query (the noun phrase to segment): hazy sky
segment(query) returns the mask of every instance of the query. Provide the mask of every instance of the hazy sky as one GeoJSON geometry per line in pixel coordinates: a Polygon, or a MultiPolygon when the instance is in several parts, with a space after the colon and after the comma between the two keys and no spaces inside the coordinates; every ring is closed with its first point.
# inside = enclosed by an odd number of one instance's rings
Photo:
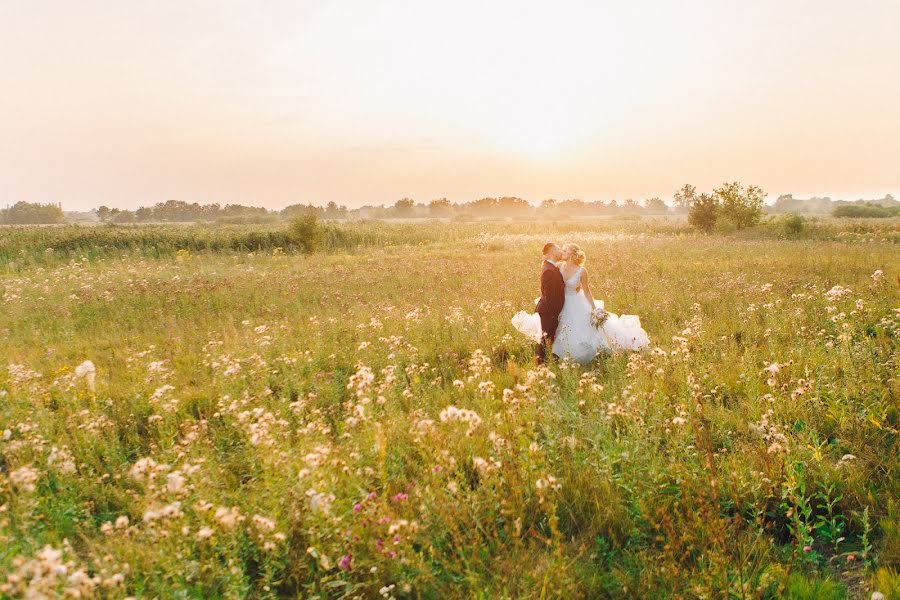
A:
{"type": "Polygon", "coordinates": [[[827,194],[837,197],[900,195],[900,3],[896,0],[645,0],[641,1],[339,0],[0,0],[0,206],[20,200],[61,202],[69,210],[105,205],[132,208],[172,198],[201,202],[237,202],[274,208],[295,203],[389,204],[406,195],[424,203],[439,196],[462,202],[485,196],[516,195],[537,202],[546,198],[621,199],[659,195],[666,199],[685,181],[706,189],[729,179],[758,184],[770,193],[827,194]]]}

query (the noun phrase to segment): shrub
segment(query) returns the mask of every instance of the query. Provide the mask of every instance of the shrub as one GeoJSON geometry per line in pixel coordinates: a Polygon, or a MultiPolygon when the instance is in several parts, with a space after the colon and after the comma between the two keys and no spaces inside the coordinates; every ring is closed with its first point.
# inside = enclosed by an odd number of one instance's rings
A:
{"type": "Polygon", "coordinates": [[[783,232],[789,236],[796,236],[803,232],[805,225],[805,220],[802,216],[795,214],[790,214],[781,220],[781,225],[783,232]]]}
{"type": "Polygon", "coordinates": [[[688,223],[693,227],[707,233],[711,232],[715,227],[718,217],[720,209],[720,202],[718,198],[709,194],[704,193],[696,197],[690,207],[688,214],[688,223]]]}
{"type": "Polygon", "coordinates": [[[323,237],[323,231],[317,215],[310,212],[297,217],[291,221],[290,230],[290,237],[293,243],[301,250],[306,253],[313,253],[319,248],[323,237]]]}

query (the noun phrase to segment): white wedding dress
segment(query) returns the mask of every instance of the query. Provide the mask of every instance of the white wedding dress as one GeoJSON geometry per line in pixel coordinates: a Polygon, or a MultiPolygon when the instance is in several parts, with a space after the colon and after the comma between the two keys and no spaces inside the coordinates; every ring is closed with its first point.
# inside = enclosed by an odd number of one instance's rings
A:
{"type": "MultiPolygon", "coordinates": [[[[599,330],[591,324],[592,307],[584,294],[579,288],[580,282],[584,269],[580,268],[565,282],[565,295],[563,308],[559,316],[559,324],[552,348],[552,353],[561,358],[567,358],[581,364],[589,364],[600,352],[607,353],[626,350],[635,351],[649,346],[649,338],[641,326],[639,317],[635,315],[618,316],[608,312],[608,318],[599,330]]],[[[537,343],[541,338],[542,333],[539,314],[520,311],[511,320],[514,327],[537,343]]],[[[604,308],[603,301],[594,300],[597,308],[604,308]]]]}

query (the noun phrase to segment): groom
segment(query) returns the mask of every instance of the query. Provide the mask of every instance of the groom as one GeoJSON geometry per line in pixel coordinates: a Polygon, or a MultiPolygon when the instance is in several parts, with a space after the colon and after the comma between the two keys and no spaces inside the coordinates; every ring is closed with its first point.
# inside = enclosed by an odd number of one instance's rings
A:
{"type": "Polygon", "coordinates": [[[536,350],[538,364],[545,363],[548,345],[552,348],[558,325],[559,315],[563,307],[565,296],[565,287],[562,276],[556,264],[562,257],[562,251],[555,243],[549,242],[544,245],[542,252],[543,257],[541,273],[541,296],[537,305],[536,310],[540,317],[543,337],[536,350]]]}

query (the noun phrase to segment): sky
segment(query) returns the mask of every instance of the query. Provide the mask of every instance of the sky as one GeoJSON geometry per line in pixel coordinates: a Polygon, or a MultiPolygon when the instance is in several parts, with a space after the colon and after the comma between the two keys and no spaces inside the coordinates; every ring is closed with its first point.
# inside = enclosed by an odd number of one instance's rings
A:
{"type": "Polygon", "coordinates": [[[781,193],[852,198],[900,195],[900,6],[896,0],[635,0],[629,1],[353,0],[0,0],[0,206],[18,201],[61,202],[66,210],[85,210],[102,205],[130,209],[172,199],[204,203],[238,203],[277,208],[293,203],[390,204],[405,196],[424,203],[441,196],[460,203],[487,196],[518,196],[537,203],[546,198],[598,200],[671,196],[685,182],[706,190],[733,179],[763,187],[771,201],[781,193]]]}

